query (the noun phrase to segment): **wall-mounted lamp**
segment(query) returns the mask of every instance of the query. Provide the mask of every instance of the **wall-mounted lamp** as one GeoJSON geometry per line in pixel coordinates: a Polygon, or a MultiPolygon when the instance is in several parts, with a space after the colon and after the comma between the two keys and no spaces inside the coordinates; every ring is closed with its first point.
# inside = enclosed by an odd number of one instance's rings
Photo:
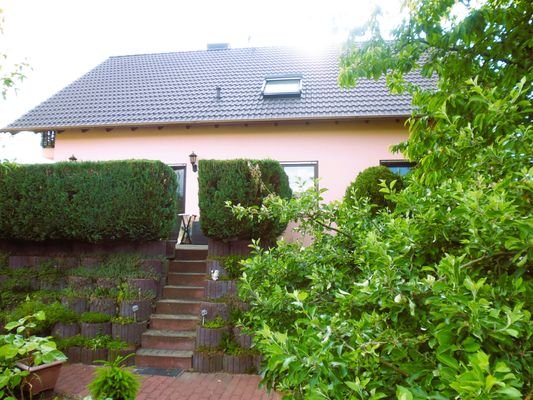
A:
{"type": "Polygon", "coordinates": [[[197,172],[198,167],[197,166],[197,156],[193,151],[189,156],[192,167],[193,172],[197,172]]]}
{"type": "Polygon", "coordinates": [[[78,161],[77,160],[77,158],[73,155],[67,159],[72,162],[78,161]]]}

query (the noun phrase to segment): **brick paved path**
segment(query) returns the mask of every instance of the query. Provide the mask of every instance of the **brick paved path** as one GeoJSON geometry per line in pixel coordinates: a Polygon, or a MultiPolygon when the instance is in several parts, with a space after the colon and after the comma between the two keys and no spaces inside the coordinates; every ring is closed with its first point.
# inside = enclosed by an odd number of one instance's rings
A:
{"type": "MultiPolygon", "coordinates": [[[[255,375],[234,375],[221,373],[211,374],[204,374],[186,372],[179,377],[141,376],[142,386],[136,400],[262,400],[278,400],[282,397],[276,393],[269,393],[258,388],[259,377],[255,375]]],[[[93,378],[94,367],[81,364],[66,364],[62,367],[60,376],[55,388],[57,393],[63,395],[75,398],[81,398],[89,394],[86,387],[93,378]]]]}

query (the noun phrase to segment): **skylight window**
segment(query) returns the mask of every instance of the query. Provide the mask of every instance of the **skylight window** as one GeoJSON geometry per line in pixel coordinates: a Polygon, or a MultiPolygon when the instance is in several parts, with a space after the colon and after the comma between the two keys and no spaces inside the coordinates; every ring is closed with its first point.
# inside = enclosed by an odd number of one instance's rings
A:
{"type": "Polygon", "coordinates": [[[264,97],[284,96],[300,96],[302,89],[302,78],[293,76],[292,77],[288,77],[266,78],[262,89],[262,93],[264,97]]]}

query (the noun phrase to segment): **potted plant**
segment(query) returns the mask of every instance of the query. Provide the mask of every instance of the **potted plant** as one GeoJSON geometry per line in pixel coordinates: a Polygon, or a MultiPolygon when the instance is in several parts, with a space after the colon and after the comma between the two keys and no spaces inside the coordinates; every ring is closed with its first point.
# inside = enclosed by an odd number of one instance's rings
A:
{"type": "Polygon", "coordinates": [[[202,325],[197,326],[196,337],[196,347],[219,348],[225,335],[228,335],[229,331],[229,327],[227,326],[227,322],[219,317],[215,319],[210,321],[202,321],[202,325]]]}
{"type": "Polygon", "coordinates": [[[134,319],[137,321],[144,321],[149,319],[152,312],[152,305],[155,298],[155,292],[145,291],[139,288],[135,288],[126,283],[122,283],[119,287],[117,297],[119,316],[124,317],[129,317],[134,319]]]}
{"type": "Polygon", "coordinates": [[[80,267],[69,270],[69,275],[67,279],[68,283],[68,286],[76,290],[86,290],[91,289],[95,287],[95,273],[94,268],[83,267],[80,267]]]}
{"type": "Polygon", "coordinates": [[[198,347],[193,351],[192,367],[195,371],[205,373],[209,373],[218,372],[223,370],[223,357],[224,353],[220,348],[198,347]]]}
{"type": "Polygon", "coordinates": [[[147,328],[147,323],[145,320],[138,322],[130,317],[116,317],[111,320],[112,324],[112,337],[123,341],[129,344],[136,345],[140,345],[141,341],[142,334],[147,328]]]}
{"type": "Polygon", "coordinates": [[[232,336],[228,336],[224,341],[223,346],[224,355],[223,356],[223,372],[238,374],[253,373],[257,372],[256,367],[257,363],[256,358],[258,354],[255,350],[240,347],[232,336]]]}
{"type": "Polygon", "coordinates": [[[80,319],[81,323],[81,335],[88,338],[92,338],[101,335],[111,335],[111,315],[95,312],[86,312],[81,315],[80,319]]]}
{"type": "Polygon", "coordinates": [[[61,303],[68,307],[78,314],[82,314],[88,310],[88,300],[89,294],[87,290],[81,289],[76,290],[72,287],[68,287],[61,292],[61,303]]]}
{"type": "Polygon", "coordinates": [[[65,338],[74,336],[80,333],[79,319],[79,315],[72,310],[62,305],[61,304],[62,310],[56,317],[57,322],[53,325],[52,330],[52,336],[61,338],[65,338]]]}
{"type": "Polygon", "coordinates": [[[116,302],[117,292],[116,288],[99,287],[94,289],[90,295],[89,302],[89,311],[93,312],[97,312],[107,314],[112,317],[116,316],[117,306],[116,302]]]}
{"type": "Polygon", "coordinates": [[[9,397],[15,398],[15,391],[18,386],[23,399],[23,391],[29,392],[31,396],[46,390],[53,389],[58,378],[61,366],[66,360],[66,356],[58,350],[53,338],[26,335],[35,325],[35,321],[44,321],[46,317],[44,312],[40,311],[34,314],[6,324],[5,330],[17,332],[0,335],[0,366],[3,371],[3,380],[4,384],[0,389],[0,398],[9,397]]]}
{"type": "Polygon", "coordinates": [[[140,387],[140,383],[139,379],[131,370],[124,368],[123,364],[127,357],[122,357],[118,356],[112,361],[103,362],[103,367],[97,368],[96,372],[96,376],[92,382],[87,386],[94,399],[104,399],[109,398],[115,400],[135,400],[140,387]]]}

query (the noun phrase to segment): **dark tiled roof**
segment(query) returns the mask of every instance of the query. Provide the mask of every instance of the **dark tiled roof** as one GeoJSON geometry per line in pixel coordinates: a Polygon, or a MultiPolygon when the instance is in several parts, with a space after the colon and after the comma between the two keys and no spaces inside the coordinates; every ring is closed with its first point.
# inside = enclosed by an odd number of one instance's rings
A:
{"type": "MultiPolygon", "coordinates": [[[[334,48],[319,52],[304,53],[296,49],[273,47],[269,48],[243,48],[208,51],[196,51],[112,57],[8,126],[13,130],[43,130],[73,127],[84,127],[186,123],[334,118],[357,117],[401,116],[410,114],[410,97],[406,95],[391,95],[383,81],[361,80],[355,89],[341,89],[337,83],[339,50],[334,48]],[[289,74],[301,74],[303,85],[301,97],[263,98],[261,91],[265,77],[289,74]],[[217,100],[217,87],[222,89],[217,100]]],[[[425,82],[420,76],[411,76],[410,80],[425,82]]]]}

